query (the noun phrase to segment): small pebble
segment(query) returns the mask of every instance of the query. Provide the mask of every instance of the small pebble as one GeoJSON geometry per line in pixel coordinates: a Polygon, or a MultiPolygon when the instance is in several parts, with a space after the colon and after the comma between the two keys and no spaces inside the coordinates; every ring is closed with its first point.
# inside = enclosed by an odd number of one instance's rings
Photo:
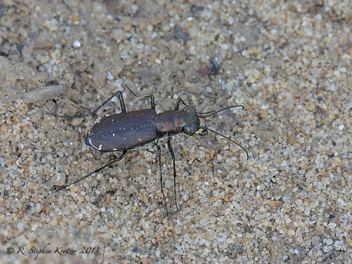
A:
{"type": "Polygon", "coordinates": [[[73,46],[76,48],[80,48],[81,47],[81,43],[80,42],[76,40],[75,42],[74,40],[73,46]]]}

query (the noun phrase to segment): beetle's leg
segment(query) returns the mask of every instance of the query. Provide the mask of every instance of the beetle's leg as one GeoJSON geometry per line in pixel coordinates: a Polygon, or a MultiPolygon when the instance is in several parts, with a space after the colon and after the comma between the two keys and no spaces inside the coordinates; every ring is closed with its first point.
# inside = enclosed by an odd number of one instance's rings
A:
{"type": "Polygon", "coordinates": [[[146,95],[148,96],[144,96],[141,100],[147,99],[150,98],[151,100],[151,109],[154,110],[155,110],[155,105],[154,96],[152,95],[146,95]]]}
{"type": "Polygon", "coordinates": [[[127,154],[127,150],[124,150],[122,155],[118,157],[116,157],[112,160],[110,161],[106,164],[92,172],[74,181],[67,185],[62,186],[53,190],[58,191],[64,189],[74,184],[75,184],[88,177],[95,173],[96,173],[113,164],[114,163],[119,161],[123,159],[127,154]]]}
{"type": "Polygon", "coordinates": [[[122,94],[123,93],[119,91],[115,93],[109,98],[99,106],[95,109],[89,114],[84,115],[66,116],[58,115],[47,112],[49,114],[57,117],[68,118],[81,118],[86,117],[90,115],[92,115],[92,116],[101,108],[107,103],[115,96],[118,94],[118,97],[120,101],[122,112],[126,112],[126,108],[124,102],[122,94]]]}
{"type": "Polygon", "coordinates": [[[120,102],[121,108],[122,113],[126,113],[127,112],[123,98],[122,93],[123,92],[118,92],[118,97],[120,102]]]}
{"type": "Polygon", "coordinates": [[[174,110],[174,111],[178,111],[179,109],[180,102],[182,102],[186,107],[187,105],[180,97],[178,100],[177,98],[176,104],[174,110]]]}
{"type": "Polygon", "coordinates": [[[90,115],[93,115],[101,108],[107,103],[115,96],[118,95],[118,98],[120,102],[121,108],[121,109],[123,113],[126,112],[126,109],[122,94],[122,92],[120,91],[118,91],[115,93],[109,98],[104,102],[97,108],[90,113],[90,115]]]}
{"type": "MultiPolygon", "coordinates": [[[[124,83],[124,87],[128,89],[135,97],[139,97],[125,84],[124,83]]],[[[142,85],[142,87],[143,87],[143,86],[142,85]]]]}
{"type": "Polygon", "coordinates": [[[125,83],[124,86],[125,87],[136,97],[140,97],[141,99],[141,100],[147,99],[151,98],[151,109],[154,110],[155,110],[155,105],[154,96],[152,95],[143,96],[142,99],[141,97],[136,95],[125,83]]]}
{"type": "Polygon", "coordinates": [[[175,199],[175,203],[177,210],[178,212],[179,210],[179,208],[177,203],[176,190],[176,173],[175,160],[175,156],[171,142],[171,138],[169,135],[167,142],[169,151],[171,155],[173,162],[174,179],[174,191],[175,199]]]}
{"type": "Polygon", "coordinates": [[[168,211],[167,207],[166,200],[163,188],[162,172],[161,159],[161,149],[159,140],[157,140],[157,144],[156,144],[158,152],[158,158],[160,174],[160,178],[161,190],[164,203],[166,212],[166,216],[168,216],[168,211]]]}
{"type": "Polygon", "coordinates": [[[58,115],[53,113],[47,112],[47,114],[57,117],[72,119],[77,118],[81,118],[89,116],[91,114],[83,115],[76,115],[72,116],[58,115]]]}

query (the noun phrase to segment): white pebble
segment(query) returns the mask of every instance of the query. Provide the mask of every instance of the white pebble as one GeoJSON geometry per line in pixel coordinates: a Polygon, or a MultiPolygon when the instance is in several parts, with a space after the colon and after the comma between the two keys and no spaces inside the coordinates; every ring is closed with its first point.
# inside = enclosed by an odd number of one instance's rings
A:
{"type": "Polygon", "coordinates": [[[108,71],[107,76],[106,78],[110,80],[113,80],[113,78],[112,74],[108,71]]]}
{"type": "Polygon", "coordinates": [[[76,48],[80,48],[81,47],[81,43],[80,42],[76,40],[75,42],[74,40],[73,46],[76,48]]]}

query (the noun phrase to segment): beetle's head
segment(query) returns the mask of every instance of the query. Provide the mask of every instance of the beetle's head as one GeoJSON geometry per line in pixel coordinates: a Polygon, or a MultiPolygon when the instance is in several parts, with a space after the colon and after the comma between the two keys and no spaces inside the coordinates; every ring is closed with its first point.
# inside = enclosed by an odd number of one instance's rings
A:
{"type": "Polygon", "coordinates": [[[198,116],[197,115],[195,107],[191,106],[187,106],[183,109],[184,110],[179,112],[181,116],[182,123],[181,124],[180,123],[181,127],[180,131],[190,136],[193,135],[199,130],[200,126],[200,120],[198,116]]]}

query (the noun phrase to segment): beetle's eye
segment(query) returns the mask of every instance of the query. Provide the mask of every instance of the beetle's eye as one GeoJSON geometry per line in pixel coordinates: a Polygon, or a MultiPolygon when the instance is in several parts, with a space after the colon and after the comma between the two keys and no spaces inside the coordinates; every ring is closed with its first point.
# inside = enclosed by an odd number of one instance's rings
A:
{"type": "Polygon", "coordinates": [[[197,131],[197,126],[195,125],[184,125],[182,128],[182,130],[185,134],[190,135],[192,135],[196,133],[197,131]]]}

